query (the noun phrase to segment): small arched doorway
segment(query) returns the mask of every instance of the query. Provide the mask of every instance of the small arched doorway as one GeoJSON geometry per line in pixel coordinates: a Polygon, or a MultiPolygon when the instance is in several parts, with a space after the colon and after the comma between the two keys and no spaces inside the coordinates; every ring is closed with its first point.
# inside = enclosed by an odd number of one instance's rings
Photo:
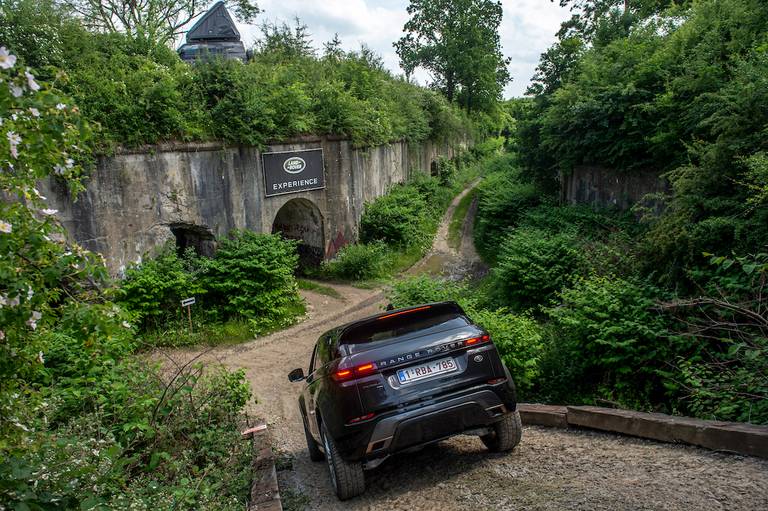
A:
{"type": "Polygon", "coordinates": [[[325,245],[323,219],[319,209],[316,205],[307,199],[297,198],[289,201],[282,206],[275,217],[272,228],[272,233],[281,233],[284,238],[299,240],[298,250],[300,267],[314,267],[319,266],[323,259],[325,245]]]}
{"type": "Polygon", "coordinates": [[[189,248],[191,247],[198,256],[213,257],[216,250],[216,241],[214,235],[208,228],[194,224],[184,223],[176,223],[169,226],[172,233],[175,239],[177,251],[180,256],[189,248]]]}

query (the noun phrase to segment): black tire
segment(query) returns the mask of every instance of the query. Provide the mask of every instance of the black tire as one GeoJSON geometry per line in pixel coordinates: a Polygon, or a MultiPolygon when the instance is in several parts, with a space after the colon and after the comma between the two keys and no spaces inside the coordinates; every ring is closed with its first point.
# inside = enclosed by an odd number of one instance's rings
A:
{"type": "Polygon", "coordinates": [[[316,442],[310,433],[308,427],[306,419],[302,412],[302,417],[304,430],[309,454],[311,461],[318,462],[323,460],[324,456],[322,452],[319,448],[316,442]]]}
{"type": "Polygon", "coordinates": [[[481,437],[481,439],[487,448],[492,452],[504,452],[513,450],[521,441],[522,433],[522,425],[519,411],[517,411],[505,414],[502,420],[494,424],[492,433],[481,437]]]}
{"type": "Polygon", "coordinates": [[[364,475],[361,462],[348,462],[343,460],[339,454],[332,438],[328,435],[324,425],[321,425],[321,434],[325,450],[332,484],[337,497],[341,500],[346,500],[362,494],[365,490],[364,475]]]}

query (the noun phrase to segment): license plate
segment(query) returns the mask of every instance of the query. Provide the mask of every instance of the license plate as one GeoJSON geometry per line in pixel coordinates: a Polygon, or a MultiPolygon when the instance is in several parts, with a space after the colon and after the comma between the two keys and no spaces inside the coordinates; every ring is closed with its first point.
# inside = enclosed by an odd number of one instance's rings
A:
{"type": "Polygon", "coordinates": [[[453,358],[445,358],[439,360],[403,369],[397,371],[397,375],[398,379],[401,384],[408,383],[431,377],[432,376],[451,372],[457,369],[456,363],[453,358]]]}

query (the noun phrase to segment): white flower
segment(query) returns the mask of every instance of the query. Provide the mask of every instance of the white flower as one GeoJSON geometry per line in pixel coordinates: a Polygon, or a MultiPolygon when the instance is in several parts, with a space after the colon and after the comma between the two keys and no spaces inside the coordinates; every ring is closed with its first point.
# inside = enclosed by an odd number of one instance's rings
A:
{"type": "Polygon", "coordinates": [[[7,305],[7,295],[3,294],[4,295],[0,295],[0,308],[1,308],[6,305],[7,305]]]}
{"type": "Polygon", "coordinates": [[[32,115],[37,118],[38,117],[40,117],[40,113],[39,110],[33,107],[30,107],[29,109],[32,115]]]}
{"type": "Polygon", "coordinates": [[[127,321],[123,321],[122,324],[123,327],[130,330],[131,326],[127,321]]]}
{"type": "Polygon", "coordinates": [[[56,214],[59,211],[55,209],[44,209],[40,212],[47,216],[51,216],[56,214]]]}
{"type": "Polygon", "coordinates": [[[58,164],[57,163],[54,167],[54,173],[58,175],[62,175],[65,173],[66,169],[60,165],[58,164]]]}
{"type": "Polygon", "coordinates": [[[27,299],[28,301],[31,300],[34,295],[34,292],[32,288],[30,287],[28,287],[27,295],[27,299]]]}
{"type": "Polygon", "coordinates": [[[36,91],[40,90],[40,85],[35,81],[35,77],[27,70],[26,72],[25,70],[25,77],[27,78],[27,82],[28,86],[31,90],[36,91]]]}
{"type": "Polygon", "coordinates": [[[14,84],[9,84],[9,87],[11,92],[13,96],[17,98],[22,96],[23,94],[23,88],[14,84]]]}
{"type": "Polygon", "coordinates": [[[0,330],[0,341],[4,340],[5,339],[5,335],[4,331],[0,330]]]}
{"type": "Polygon", "coordinates": [[[2,46],[0,49],[0,68],[5,69],[9,69],[13,67],[17,59],[15,55],[10,54],[6,47],[2,46]]]}
{"type": "Polygon", "coordinates": [[[44,364],[45,361],[43,352],[41,351],[39,351],[37,359],[40,364],[44,364]]]}
{"type": "Polygon", "coordinates": [[[67,169],[72,169],[74,165],[74,160],[70,158],[68,158],[65,163],[67,169]]]}
{"type": "Polygon", "coordinates": [[[18,115],[14,113],[14,114],[11,115],[11,117],[13,121],[17,121],[18,119],[18,115]]]}
{"type": "Polygon", "coordinates": [[[32,314],[26,323],[32,330],[36,330],[37,325],[37,321],[41,319],[42,318],[42,314],[41,313],[37,311],[33,311],[32,314]]]}
{"type": "Polygon", "coordinates": [[[19,144],[20,144],[22,140],[20,136],[13,131],[9,131],[6,136],[10,144],[10,150],[11,154],[14,158],[18,158],[18,152],[17,148],[19,144]]]}
{"type": "Polygon", "coordinates": [[[56,106],[56,109],[59,110],[64,110],[66,107],[66,105],[62,103],[58,103],[56,106]]]}
{"type": "Polygon", "coordinates": [[[8,305],[12,307],[17,307],[20,303],[20,299],[18,295],[17,296],[13,298],[8,301],[8,305]]]}
{"type": "Polygon", "coordinates": [[[10,234],[12,231],[12,226],[10,223],[0,220],[0,231],[1,233],[10,234]]]}
{"type": "Polygon", "coordinates": [[[33,187],[32,189],[32,193],[38,198],[42,200],[46,200],[46,197],[40,194],[39,190],[33,187]]]}

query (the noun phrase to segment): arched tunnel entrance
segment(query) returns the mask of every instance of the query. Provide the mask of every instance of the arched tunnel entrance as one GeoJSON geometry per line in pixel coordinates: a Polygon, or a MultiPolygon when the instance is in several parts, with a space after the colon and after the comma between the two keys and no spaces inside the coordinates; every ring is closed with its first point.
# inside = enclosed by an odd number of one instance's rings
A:
{"type": "Polygon", "coordinates": [[[323,218],[317,206],[307,199],[297,198],[289,201],[282,206],[275,217],[272,228],[272,233],[281,233],[285,238],[299,241],[298,250],[300,267],[314,267],[319,266],[323,259],[325,244],[323,218]]]}

